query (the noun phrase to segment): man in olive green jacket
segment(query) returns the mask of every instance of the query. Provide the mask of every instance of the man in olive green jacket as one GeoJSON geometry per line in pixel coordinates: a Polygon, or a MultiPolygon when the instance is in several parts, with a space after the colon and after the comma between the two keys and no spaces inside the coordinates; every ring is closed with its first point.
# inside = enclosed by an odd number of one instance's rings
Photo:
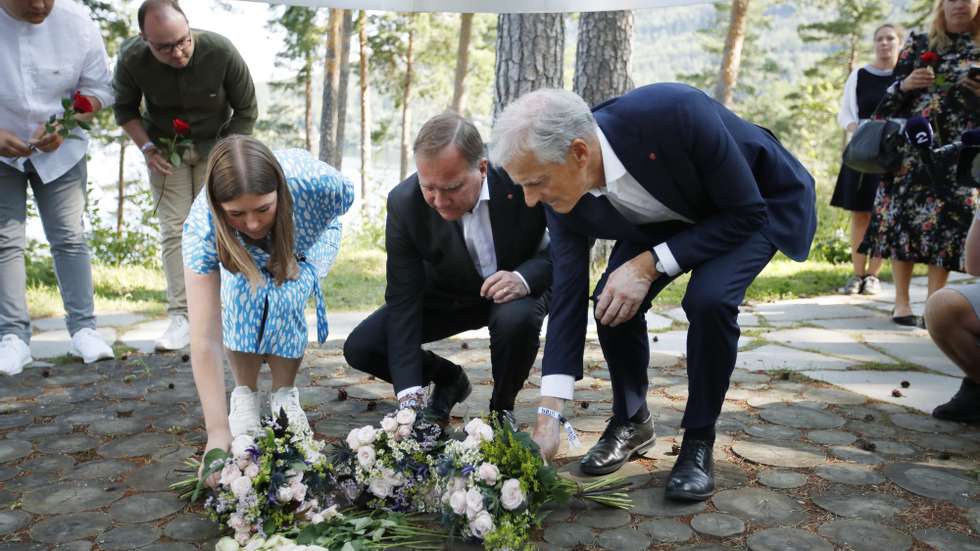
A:
{"type": "Polygon", "coordinates": [[[191,29],[185,15],[176,0],[145,0],[138,11],[139,35],[130,38],[121,46],[113,82],[117,100],[113,107],[116,121],[144,154],[150,177],[150,183],[160,221],[163,261],[167,284],[169,327],[156,342],[157,350],[176,350],[190,344],[181,245],[182,226],[194,199],[202,187],[208,154],[217,139],[232,134],[251,134],[258,112],[253,82],[246,64],[229,40],[215,33],[191,29]]]}

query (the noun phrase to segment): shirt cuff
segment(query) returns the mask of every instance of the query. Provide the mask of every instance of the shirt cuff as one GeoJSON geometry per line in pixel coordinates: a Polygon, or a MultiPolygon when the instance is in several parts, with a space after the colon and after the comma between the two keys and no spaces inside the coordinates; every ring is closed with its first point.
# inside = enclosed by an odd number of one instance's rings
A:
{"type": "Polygon", "coordinates": [[[666,274],[670,276],[676,276],[682,272],[680,267],[666,243],[666,241],[654,247],[653,250],[663,267],[666,274]]]}
{"type": "Polygon", "coordinates": [[[405,389],[400,391],[396,395],[397,399],[400,400],[404,397],[412,394],[416,393],[422,389],[422,387],[417,385],[405,389]]]}
{"type": "Polygon", "coordinates": [[[540,396],[554,397],[569,400],[573,399],[575,379],[574,376],[561,374],[555,374],[551,375],[546,375],[541,378],[540,396]]]}
{"type": "Polygon", "coordinates": [[[513,273],[518,276],[519,280],[520,279],[524,286],[528,294],[532,293],[531,292],[529,285],[524,277],[520,272],[515,270],[513,273]]]}

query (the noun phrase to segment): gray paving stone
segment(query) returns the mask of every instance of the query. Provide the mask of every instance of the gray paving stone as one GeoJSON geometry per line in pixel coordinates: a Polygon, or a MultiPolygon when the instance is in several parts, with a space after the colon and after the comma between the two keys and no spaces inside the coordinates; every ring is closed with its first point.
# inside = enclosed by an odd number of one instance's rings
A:
{"type": "MultiPolygon", "coordinates": [[[[143,548],[143,551],[198,551],[198,547],[185,543],[168,542],[164,543],[152,544],[143,548]]],[[[215,544],[202,546],[201,549],[213,549],[215,544]]]]}
{"type": "Polygon", "coordinates": [[[630,516],[629,512],[618,509],[600,508],[585,511],[578,516],[575,522],[591,528],[602,529],[616,528],[624,526],[630,523],[630,516]]]}
{"type": "Polygon", "coordinates": [[[798,392],[794,391],[789,391],[772,388],[767,388],[756,392],[746,400],[747,404],[755,408],[760,408],[769,407],[775,404],[786,403],[794,403],[799,402],[798,392]]]}
{"type": "Polygon", "coordinates": [[[914,535],[916,539],[934,548],[938,551],[980,551],[980,539],[962,534],[936,528],[918,530],[914,535]]]}
{"type": "Polygon", "coordinates": [[[118,437],[119,436],[127,436],[143,432],[149,427],[149,423],[141,418],[115,418],[91,426],[88,431],[93,434],[118,437]]]}
{"type": "Polygon", "coordinates": [[[884,477],[870,468],[864,466],[835,463],[817,466],[814,470],[814,474],[826,480],[840,484],[857,485],[870,485],[879,484],[885,481],[884,477]]]}
{"type": "Polygon", "coordinates": [[[867,402],[867,398],[859,394],[850,391],[833,388],[818,387],[816,388],[809,388],[803,392],[803,398],[806,400],[834,405],[860,405],[867,402]]]}
{"type": "Polygon", "coordinates": [[[945,375],[907,371],[852,370],[848,371],[816,370],[805,370],[802,374],[813,379],[829,383],[866,396],[873,399],[912,408],[928,414],[938,405],[949,400],[952,390],[959,387],[959,380],[945,375]],[[911,383],[908,388],[901,388],[902,380],[911,383]],[[893,396],[893,390],[900,390],[900,396],[893,396]]]}
{"type": "Polygon", "coordinates": [[[5,414],[0,416],[0,430],[7,430],[21,427],[29,425],[33,422],[33,416],[24,414],[19,415],[17,414],[5,414]]]}
{"type": "MultiPolygon", "coordinates": [[[[347,387],[348,396],[352,398],[372,400],[393,400],[395,396],[392,385],[384,381],[379,383],[371,383],[363,384],[347,387]]],[[[474,394],[477,394],[476,390],[485,385],[474,386],[474,394]]],[[[489,395],[485,396],[488,400],[489,395]]]]}
{"type": "Polygon", "coordinates": [[[915,444],[928,450],[968,455],[974,455],[980,451],[980,444],[972,441],[943,434],[921,434],[914,438],[915,444]]]}
{"type": "Polygon", "coordinates": [[[754,305],[755,313],[761,315],[770,323],[783,321],[792,322],[809,322],[813,320],[824,319],[859,318],[868,316],[868,310],[859,307],[846,304],[828,304],[820,299],[802,299],[754,305]]]}
{"type": "Polygon", "coordinates": [[[109,527],[111,523],[108,516],[104,513],[94,512],[86,512],[72,514],[53,516],[35,524],[30,530],[30,534],[33,541],[51,544],[66,543],[96,536],[109,527]]]}
{"type": "Polygon", "coordinates": [[[980,506],[974,507],[968,510],[967,514],[967,518],[972,528],[976,532],[980,532],[980,506]]]}
{"type": "Polygon", "coordinates": [[[834,551],[834,546],[822,538],[812,533],[796,528],[778,527],[764,530],[752,534],[746,541],[749,551],[755,551],[834,551]]]}
{"type": "Polygon", "coordinates": [[[791,489],[800,487],[806,484],[807,478],[804,474],[792,471],[773,469],[760,470],[757,475],[759,482],[768,487],[782,489],[791,489]]]}
{"type": "Polygon", "coordinates": [[[742,534],[745,530],[745,523],[737,517],[719,513],[703,513],[694,516],[691,521],[691,526],[696,532],[716,537],[727,537],[742,534]]]}
{"type": "Polygon", "coordinates": [[[22,499],[22,508],[26,511],[37,514],[56,515],[95,510],[107,506],[122,497],[123,492],[118,489],[105,487],[96,483],[76,482],[55,483],[26,493],[22,499]]]}
{"type": "Polygon", "coordinates": [[[929,416],[906,413],[891,413],[890,418],[895,425],[913,431],[929,433],[951,433],[960,431],[964,427],[957,423],[942,420],[929,416]]]}
{"type": "Polygon", "coordinates": [[[796,328],[769,332],[762,337],[768,341],[782,344],[796,348],[810,350],[822,354],[840,357],[860,363],[871,362],[886,364],[897,363],[893,359],[878,352],[866,346],[853,337],[843,332],[826,329],[806,328],[796,328]]]}
{"type": "Polygon", "coordinates": [[[139,525],[141,526],[117,527],[100,534],[96,540],[101,549],[108,551],[124,551],[142,548],[159,540],[160,536],[160,529],[152,525],[139,525]]]}
{"type": "Polygon", "coordinates": [[[63,453],[67,454],[84,452],[92,450],[101,444],[100,441],[84,434],[73,434],[69,435],[54,436],[36,441],[39,452],[52,454],[63,453]]]}
{"type": "Polygon", "coordinates": [[[852,443],[858,438],[854,435],[845,431],[835,430],[814,430],[807,433],[806,438],[812,442],[819,444],[830,445],[847,445],[852,443]]]}
{"type": "Polygon", "coordinates": [[[77,465],[71,472],[66,474],[65,477],[81,480],[106,480],[113,479],[124,476],[131,471],[136,468],[135,464],[126,461],[118,460],[95,460],[77,465]]]}
{"type": "Polygon", "coordinates": [[[812,502],[821,508],[841,517],[883,521],[891,519],[903,511],[907,510],[910,506],[909,502],[901,498],[888,494],[881,493],[861,494],[856,494],[850,488],[843,490],[811,496],[812,502]]]}
{"type": "Polygon", "coordinates": [[[15,461],[23,458],[33,453],[33,447],[29,441],[6,439],[0,441],[0,463],[6,463],[15,461]]]}
{"type": "Polygon", "coordinates": [[[632,512],[640,515],[658,517],[673,517],[684,516],[701,512],[707,506],[702,502],[685,503],[666,499],[664,495],[664,487],[649,489],[640,489],[631,493],[633,504],[632,512]]]}
{"type": "Polygon", "coordinates": [[[875,465],[883,463],[883,459],[874,453],[854,447],[848,446],[833,446],[829,448],[832,455],[842,460],[865,465],[875,465]]]}
{"type": "Polygon", "coordinates": [[[626,527],[602,532],[598,535],[597,543],[599,547],[613,551],[632,551],[643,548],[649,544],[649,540],[646,535],[631,527],[626,527]]]}
{"type": "Polygon", "coordinates": [[[19,470],[23,472],[40,473],[57,473],[64,472],[72,468],[74,464],[74,459],[69,456],[38,456],[24,462],[19,465],[19,470]]]}
{"type": "Polygon", "coordinates": [[[805,468],[813,467],[825,463],[827,459],[822,449],[818,447],[796,442],[784,441],[764,441],[738,440],[732,446],[732,451],[745,459],[759,464],[778,467],[805,468]]]}
{"type": "Polygon", "coordinates": [[[116,459],[145,456],[149,455],[163,447],[173,446],[175,439],[172,435],[157,433],[144,433],[122,439],[117,439],[100,447],[98,453],[101,457],[116,459]]]}
{"type": "Polygon", "coordinates": [[[692,530],[685,523],[670,519],[657,519],[643,522],[638,525],[638,530],[657,543],[681,543],[689,541],[693,536],[692,530]]]}
{"type": "Polygon", "coordinates": [[[133,471],[126,478],[125,483],[129,488],[140,491],[157,491],[161,492],[169,490],[169,485],[179,480],[183,476],[176,471],[182,467],[181,464],[173,462],[161,463],[151,462],[133,471]]]}
{"type": "Polygon", "coordinates": [[[831,413],[794,405],[773,405],[760,412],[760,417],[772,423],[799,429],[831,429],[840,427],[844,425],[845,419],[831,413]]]}
{"type": "Polygon", "coordinates": [[[109,513],[115,521],[127,523],[145,523],[171,515],[183,509],[185,504],[172,493],[149,493],[129,496],[117,502],[110,508],[109,513]]]}
{"type": "Polygon", "coordinates": [[[800,431],[792,428],[777,424],[767,423],[749,425],[744,431],[751,436],[764,440],[788,440],[795,441],[799,439],[802,435],[800,431]]]}
{"type": "Polygon", "coordinates": [[[0,536],[14,533],[27,526],[31,519],[31,515],[21,511],[2,510],[0,513],[0,536]]]}
{"type": "Polygon", "coordinates": [[[866,438],[886,438],[895,437],[899,432],[893,427],[883,424],[880,418],[874,418],[878,420],[864,421],[851,421],[844,427],[849,431],[866,438]]]}
{"type": "Polygon", "coordinates": [[[806,515],[799,503],[781,494],[763,488],[744,488],[733,490],[726,490],[715,494],[711,500],[715,507],[722,512],[732,514],[756,524],[767,526],[792,524],[805,519],[806,515]]]}
{"type": "Polygon", "coordinates": [[[964,506],[971,506],[975,505],[974,499],[980,495],[980,482],[961,471],[914,463],[894,463],[885,465],[883,473],[887,478],[904,489],[921,496],[949,501],[964,506]]]}
{"type": "Polygon", "coordinates": [[[59,545],[53,548],[54,551],[91,551],[92,547],[92,542],[85,540],[79,540],[81,541],[76,541],[59,545]]]}
{"type": "Polygon", "coordinates": [[[739,353],[736,362],[736,367],[752,371],[788,370],[793,371],[822,370],[843,370],[858,365],[855,361],[835,358],[816,353],[798,350],[784,346],[770,344],[744,352],[739,353]]]}
{"type": "Polygon", "coordinates": [[[884,549],[891,551],[904,551],[910,548],[913,543],[912,538],[896,530],[871,521],[846,519],[834,521],[821,525],[818,529],[819,534],[836,543],[857,551],[878,551],[884,549]]]}
{"type": "Polygon", "coordinates": [[[905,457],[915,455],[918,450],[912,446],[902,443],[883,440],[875,440],[871,442],[875,447],[875,452],[887,456],[901,456],[905,457]]]}
{"type": "Polygon", "coordinates": [[[545,541],[552,544],[570,548],[579,545],[588,546],[592,545],[595,540],[595,536],[591,528],[583,525],[562,523],[550,526],[544,530],[543,537],[545,541]]]}

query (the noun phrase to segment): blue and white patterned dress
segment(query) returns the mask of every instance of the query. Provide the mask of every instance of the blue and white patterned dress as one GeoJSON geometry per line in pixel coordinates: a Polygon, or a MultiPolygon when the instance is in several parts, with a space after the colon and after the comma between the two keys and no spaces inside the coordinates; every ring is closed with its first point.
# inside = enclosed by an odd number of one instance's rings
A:
{"type": "Polygon", "coordinates": [[[295,235],[295,253],[299,259],[300,273],[298,279],[286,281],[278,287],[266,268],[270,255],[259,247],[241,241],[266,279],[266,283],[253,290],[244,274],[231,273],[221,266],[217,256],[214,224],[204,189],[196,198],[184,225],[182,242],[184,265],[196,273],[207,274],[220,269],[223,343],[230,350],[247,353],[268,354],[288,358],[302,358],[307,344],[307,326],[304,313],[305,305],[312,294],[316,299],[318,342],[325,342],[328,330],[325,307],[318,279],[326,276],[336,257],[341,242],[341,224],[338,217],[346,212],[353,202],[354,192],[352,183],[332,167],[315,159],[305,150],[292,149],[274,152],[283,169],[292,198],[295,235]]]}

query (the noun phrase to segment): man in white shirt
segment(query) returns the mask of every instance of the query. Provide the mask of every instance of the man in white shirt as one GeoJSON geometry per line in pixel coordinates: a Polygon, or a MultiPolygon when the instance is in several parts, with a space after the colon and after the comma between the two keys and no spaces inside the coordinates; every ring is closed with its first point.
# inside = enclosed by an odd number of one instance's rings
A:
{"type": "MultiPolygon", "coordinates": [[[[65,309],[67,327],[72,337],[70,353],[89,363],[114,356],[112,350],[95,331],[93,290],[89,251],[83,228],[85,202],[87,134],[79,128],[72,131],[74,139],[65,139],[56,132],[45,132],[45,121],[63,112],[62,100],[79,93],[90,101],[96,111],[112,104],[111,78],[105,47],[99,29],[86,10],[71,0],[0,0],[0,121],[0,262],[0,374],[16,375],[32,360],[29,347],[31,328],[26,299],[26,277],[24,259],[27,185],[30,185],[50,247],[65,309]]],[[[93,114],[78,114],[76,120],[89,121],[93,114]]]]}
{"type": "Polygon", "coordinates": [[[460,366],[423,349],[420,345],[473,329],[489,327],[494,388],[488,409],[512,422],[515,398],[527,378],[538,349],[540,328],[547,310],[551,280],[551,262],[548,254],[543,208],[525,206],[522,190],[485,160],[483,140],[472,123],[453,113],[446,113],[429,120],[417,134],[414,151],[418,172],[396,186],[388,196],[386,234],[387,266],[386,304],[359,325],[345,342],[344,354],[350,366],[392,383],[402,407],[424,407],[423,387],[436,383],[425,414],[438,422],[447,422],[453,406],[468,397],[472,387],[460,366]]]}

